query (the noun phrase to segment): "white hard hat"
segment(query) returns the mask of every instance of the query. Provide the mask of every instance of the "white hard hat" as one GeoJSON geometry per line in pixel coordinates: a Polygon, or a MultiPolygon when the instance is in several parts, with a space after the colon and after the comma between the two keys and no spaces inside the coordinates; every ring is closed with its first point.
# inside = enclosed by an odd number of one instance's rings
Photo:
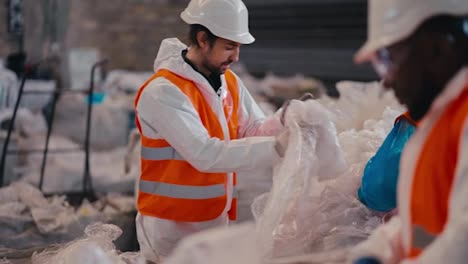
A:
{"type": "Polygon", "coordinates": [[[248,20],[248,11],[242,0],[191,0],[188,6],[181,14],[181,18],[188,24],[199,24],[204,26],[207,28],[216,36],[237,42],[243,44],[249,44],[254,42],[255,38],[249,33],[248,20]]]}
{"type": "Polygon", "coordinates": [[[369,60],[375,51],[383,47],[391,45],[409,36],[425,21],[431,17],[439,15],[464,15],[468,14],[468,0],[369,0],[368,27],[368,38],[365,45],[356,53],[355,60],[358,64],[369,60]]]}

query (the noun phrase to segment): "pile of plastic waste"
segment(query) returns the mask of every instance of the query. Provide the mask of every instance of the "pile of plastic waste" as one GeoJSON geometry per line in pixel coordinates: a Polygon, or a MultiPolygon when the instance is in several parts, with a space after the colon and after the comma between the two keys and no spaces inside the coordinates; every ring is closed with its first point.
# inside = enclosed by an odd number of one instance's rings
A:
{"type": "Polygon", "coordinates": [[[119,194],[109,194],[92,203],[85,200],[78,208],[74,208],[67,203],[65,196],[55,196],[47,198],[36,188],[26,183],[20,182],[15,182],[10,185],[0,189],[0,224],[0,253],[6,250],[25,249],[36,247],[44,247],[51,244],[67,242],[79,237],[83,231],[85,226],[92,222],[101,221],[109,222],[116,217],[121,217],[122,214],[131,213],[134,209],[134,200],[132,196],[126,196],[119,194]]]}
{"type": "Polygon", "coordinates": [[[92,264],[145,264],[145,260],[138,253],[130,252],[123,253],[117,250],[113,242],[122,235],[122,230],[117,226],[109,224],[104,224],[97,222],[86,227],[84,237],[75,240],[46,250],[39,253],[35,252],[31,259],[32,264],[46,264],[50,263],[65,264],[79,264],[83,263],[92,264]]]}
{"type": "MultiPolygon", "coordinates": [[[[45,146],[47,125],[41,113],[34,113],[22,107],[18,112],[15,124],[15,129],[10,141],[8,150],[16,150],[16,155],[7,155],[4,183],[9,183],[19,179],[38,186],[40,178],[43,155],[42,150],[45,146]]],[[[82,145],[75,142],[71,138],[52,133],[49,143],[49,151],[46,162],[43,185],[43,191],[47,193],[60,193],[81,190],[84,172],[85,156],[82,145]],[[69,150],[62,153],[53,153],[57,150],[69,150]]],[[[128,148],[125,145],[105,151],[90,151],[90,167],[94,185],[97,191],[128,192],[133,192],[134,175],[129,176],[125,171],[124,163],[128,148]]],[[[12,110],[7,109],[0,112],[0,122],[10,122],[12,110]]],[[[0,130],[0,140],[4,141],[6,137],[6,130],[0,130]]]]}

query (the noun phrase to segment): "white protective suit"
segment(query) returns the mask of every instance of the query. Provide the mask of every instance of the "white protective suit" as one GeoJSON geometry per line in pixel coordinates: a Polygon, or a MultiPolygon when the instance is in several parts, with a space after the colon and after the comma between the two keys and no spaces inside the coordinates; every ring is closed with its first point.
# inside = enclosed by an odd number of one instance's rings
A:
{"type": "Polygon", "coordinates": [[[449,201],[449,209],[447,222],[443,232],[425,249],[419,257],[413,260],[400,261],[404,257],[403,250],[410,248],[411,223],[410,218],[410,201],[413,173],[417,158],[424,141],[430,132],[433,125],[438,121],[439,117],[451,101],[461,94],[468,85],[468,67],[465,67],[449,84],[433,103],[429,112],[423,120],[419,128],[407,144],[402,156],[400,167],[400,176],[398,186],[398,204],[399,216],[395,216],[390,222],[376,229],[369,239],[354,248],[351,255],[351,259],[356,259],[363,256],[376,256],[384,263],[419,264],[430,264],[449,263],[457,264],[466,263],[468,259],[468,252],[466,248],[468,244],[468,201],[467,197],[468,183],[468,119],[464,121],[462,136],[459,147],[459,154],[453,186],[449,201]]]}
{"type": "Polygon", "coordinates": [[[164,139],[187,161],[194,167],[203,172],[228,172],[227,193],[228,197],[226,207],[220,217],[212,221],[192,223],[171,221],[139,214],[136,219],[137,233],[142,253],[147,260],[158,262],[163,257],[168,255],[182,237],[215,226],[226,225],[228,221],[227,213],[231,206],[231,199],[233,191],[233,172],[271,166],[278,156],[274,149],[276,142],[274,136],[283,130],[278,114],[266,120],[264,115],[238,77],[239,97],[239,137],[244,139],[230,140],[227,124],[222,105],[222,97],[227,95],[227,87],[224,75],[221,76],[222,83],[220,97],[206,79],[185,62],[181,54],[188,47],[175,38],[163,40],[153,70],[166,69],[194,82],[212,108],[213,112],[217,115],[227,140],[223,141],[209,136],[189,98],[179,89],[167,79],[161,77],[153,80],[143,92],[137,106],[137,110],[143,134],[147,137],[155,139],[164,139]]]}

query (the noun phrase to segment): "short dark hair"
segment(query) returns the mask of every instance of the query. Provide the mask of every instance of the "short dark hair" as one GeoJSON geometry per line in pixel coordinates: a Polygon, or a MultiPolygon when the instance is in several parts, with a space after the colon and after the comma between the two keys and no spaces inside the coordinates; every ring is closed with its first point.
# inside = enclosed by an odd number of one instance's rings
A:
{"type": "Polygon", "coordinates": [[[199,44],[197,40],[197,35],[198,33],[203,31],[206,34],[208,42],[209,42],[210,46],[214,46],[213,45],[218,38],[218,37],[213,34],[209,29],[202,25],[198,24],[191,24],[190,26],[189,35],[189,39],[191,44],[196,46],[199,47],[199,44]]]}

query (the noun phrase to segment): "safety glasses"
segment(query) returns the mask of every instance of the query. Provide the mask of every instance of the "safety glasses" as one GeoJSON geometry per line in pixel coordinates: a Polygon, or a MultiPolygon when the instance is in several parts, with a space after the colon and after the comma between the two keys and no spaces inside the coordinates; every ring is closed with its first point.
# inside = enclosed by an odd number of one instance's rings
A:
{"type": "Polygon", "coordinates": [[[382,79],[389,74],[390,74],[400,67],[403,62],[409,57],[411,50],[411,46],[406,42],[401,42],[394,45],[387,47],[381,48],[375,52],[371,59],[372,64],[376,72],[382,79]]]}

